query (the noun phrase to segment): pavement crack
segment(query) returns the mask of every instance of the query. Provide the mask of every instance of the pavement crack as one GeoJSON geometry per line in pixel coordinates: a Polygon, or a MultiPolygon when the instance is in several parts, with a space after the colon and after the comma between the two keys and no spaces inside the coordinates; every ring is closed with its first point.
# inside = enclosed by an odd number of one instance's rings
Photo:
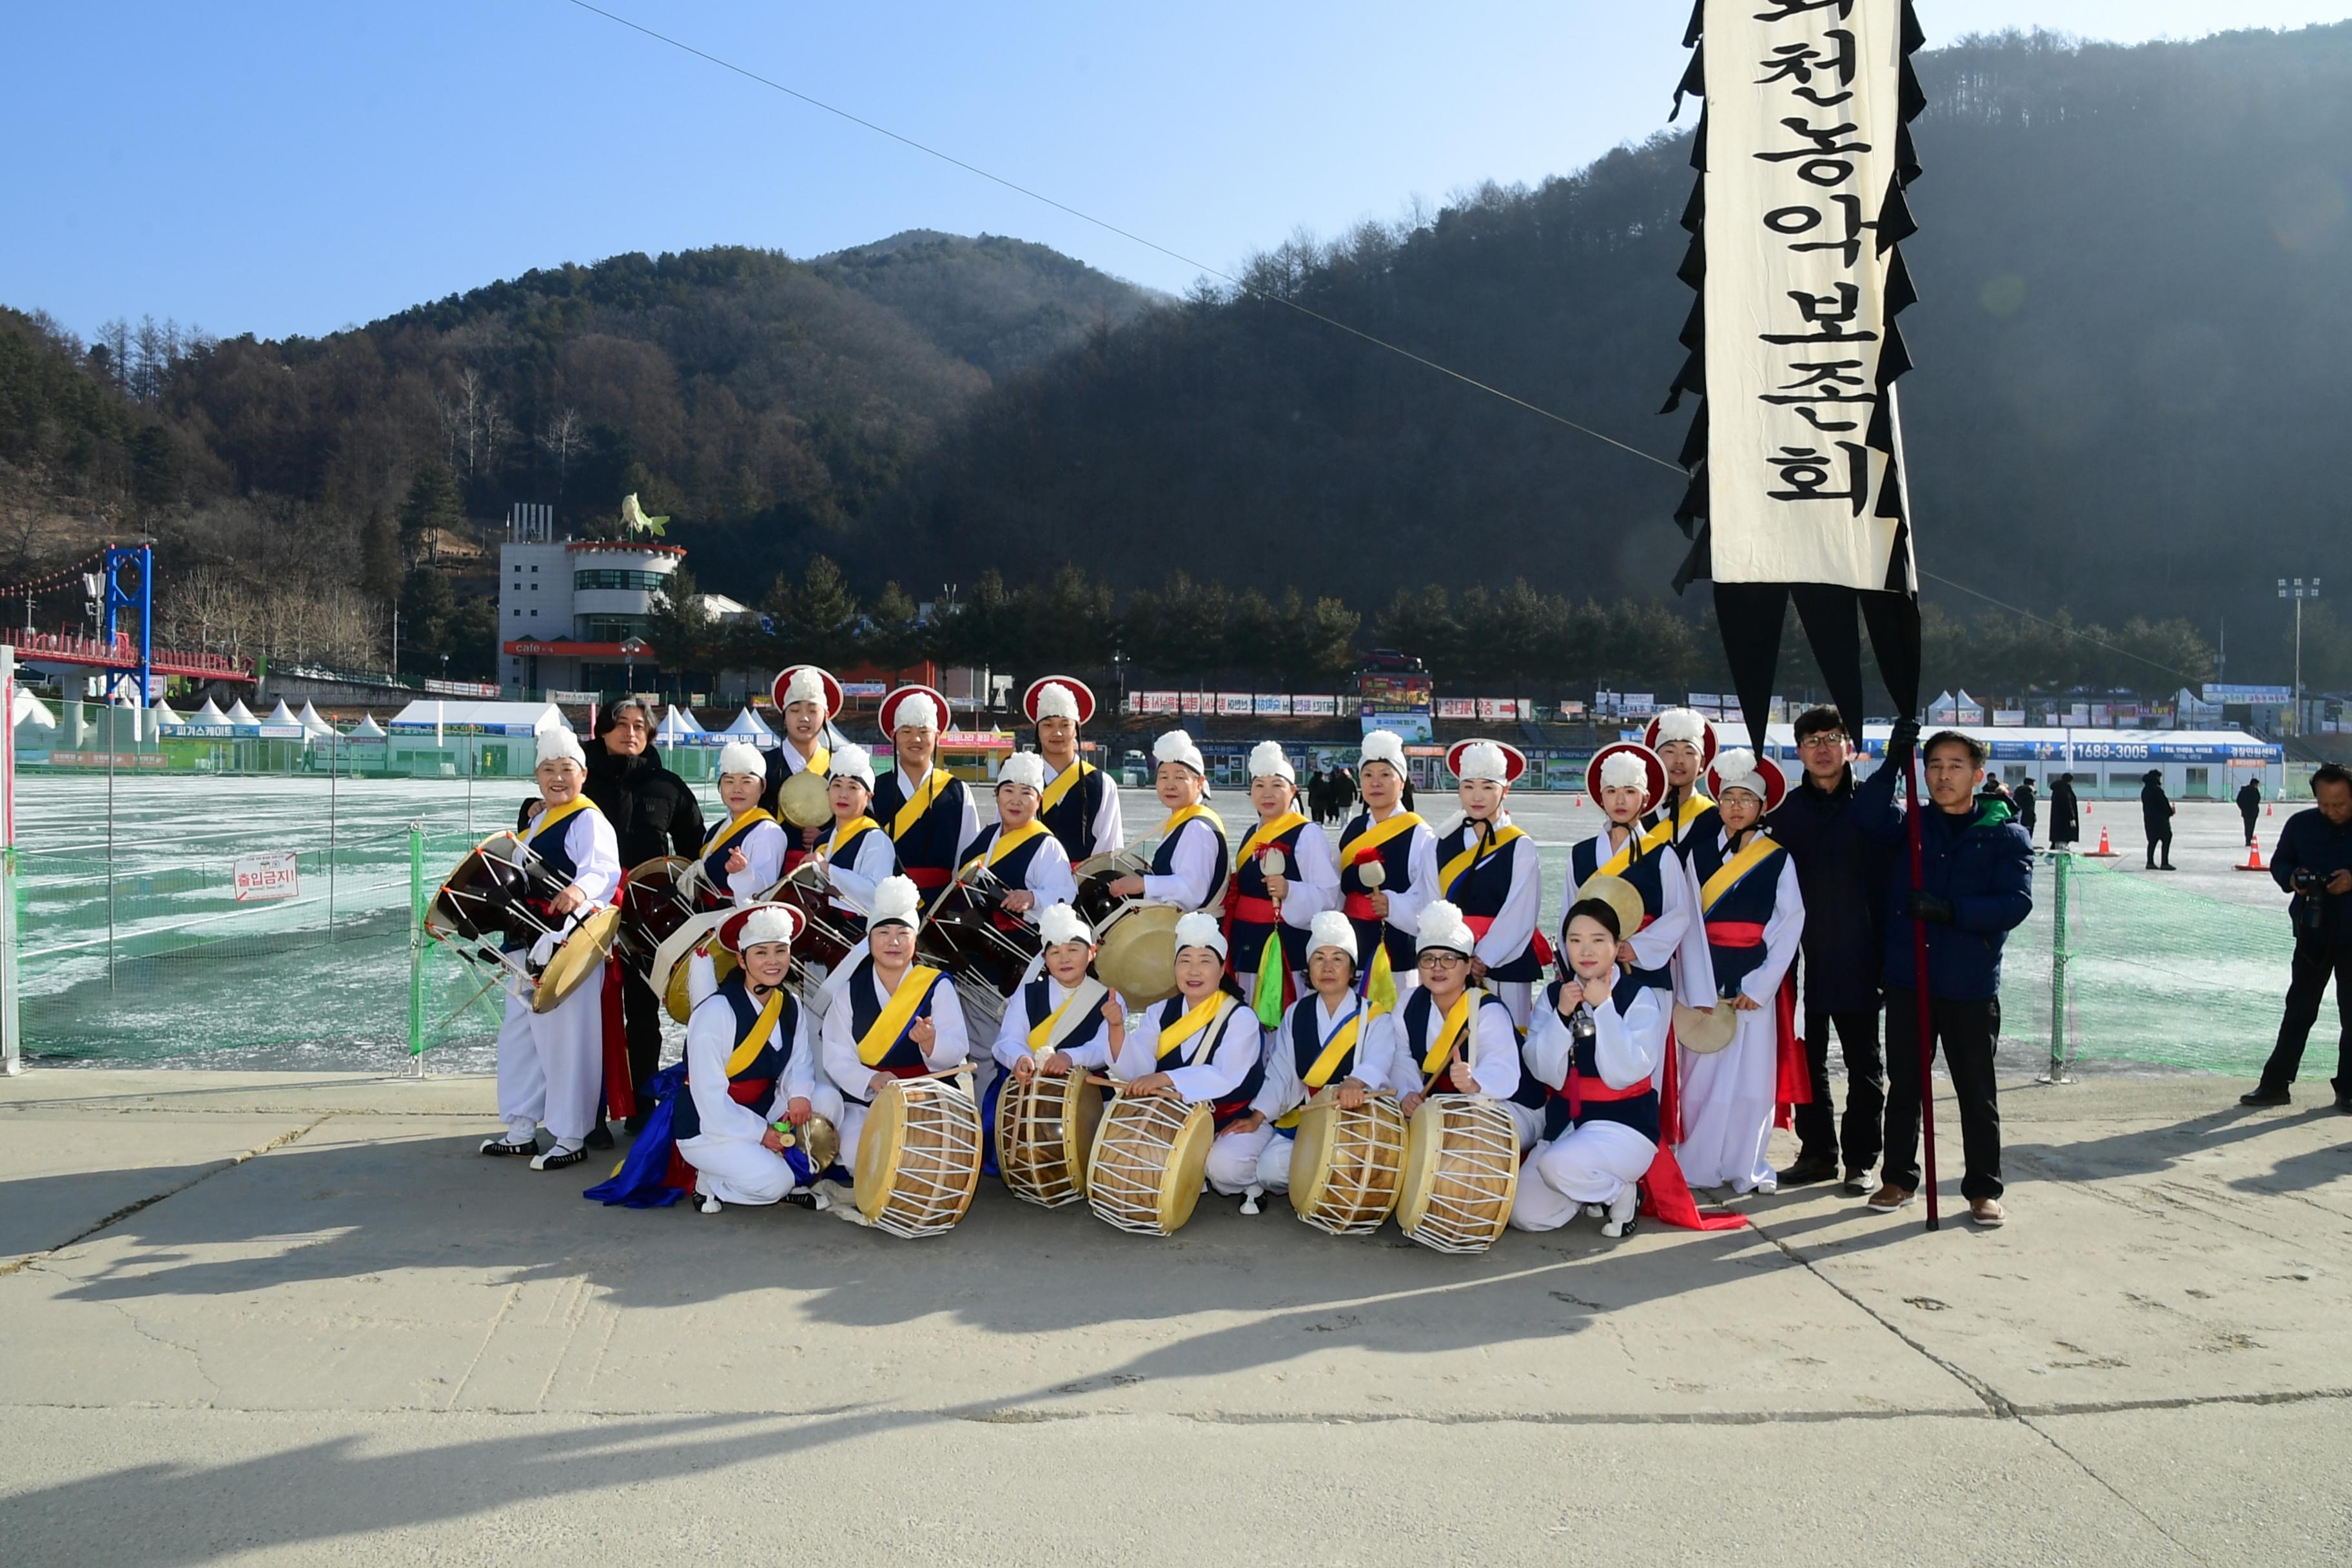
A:
{"type": "Polygon", "coordinates": [[[2146,1509],[2072,1451],[2054,1436],[2026,1416],[2019,1415],[2016,1423],[2038,1436],[2054,1451],[2096,1484],[2158,1535],[2169,1542],[2191,1561],[2205,1564],[2211,1561],[2168,1529],[2146,1509]]]}

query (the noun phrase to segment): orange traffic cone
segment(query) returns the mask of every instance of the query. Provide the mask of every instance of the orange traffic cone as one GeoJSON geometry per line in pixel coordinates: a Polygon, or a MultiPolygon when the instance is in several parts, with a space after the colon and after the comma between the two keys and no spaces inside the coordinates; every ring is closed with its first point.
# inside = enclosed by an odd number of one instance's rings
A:
{"type": "Polygon", "coordinates": [[[2249,842],[2249,855],[2246,862],[2233,868],[2242,871],[2262,872],[2267,869],[2263,860],[2258,842],[2249,842]]]}
{"type": "Polygon", "coordinates": [[[2107,829],[2103,826],[2098,848],[2091,852],[2088,858],[2117,858],[2117,853],[2111,848],[2107,829]]]}
{"type": "Polygon", "coordinates": [[[2274,816],[2274,805],[2270,804],[2266,804],[2264,813],[2265,816],[2274,816]]]}

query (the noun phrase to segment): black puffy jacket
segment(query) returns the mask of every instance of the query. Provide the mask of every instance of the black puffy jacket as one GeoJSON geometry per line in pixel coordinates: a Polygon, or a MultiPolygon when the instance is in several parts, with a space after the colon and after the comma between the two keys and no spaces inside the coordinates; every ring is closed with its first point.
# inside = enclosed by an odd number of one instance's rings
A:
{"type": "Polygon", "coordinates": [[[584,742],[588,774],[584,793],[614,826],[623,869],[670,854],[691,857],[700,853],[705,829],[698,803],[689,785],[662,764],[653,749],[631,758],[609,752],[600,738],[584,742]]]}

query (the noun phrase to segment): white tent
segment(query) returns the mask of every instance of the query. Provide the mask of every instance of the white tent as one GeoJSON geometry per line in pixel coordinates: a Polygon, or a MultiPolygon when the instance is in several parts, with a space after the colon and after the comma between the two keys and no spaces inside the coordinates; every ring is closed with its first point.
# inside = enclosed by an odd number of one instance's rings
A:
{"type": "Polygon", "coordinates": [[[277,725],[295,725],[300,722],[297,716],[288,706],[282,697],[263,722],[277,725]]]}
{"type": "Polygon", "coordinates": [[[566,722],[556,704],[436,699],[412,700],[391,721],[392,730],[417,732],[440,729],[458,730],[488,734],[527,735],[566,722]]]}
{"type": "Polygon", "coordinates": [[[775,731],[762,721],[747,704],[726,729],[716,733],[722,736],[744,739],[763,749],[772,749],[781,743],[775,731]]]}
{"type": "MultiPolygon", "coordinates": [[[[213,699],[208,696],[202,708],[186,721],[192,725],[215,727],[226,726],[232,722],[230,716],[223,712],[213,699]]],[[[247,722],[252,722],[248,715],[247,722]]]]}
{"type": "Polygon", "coordinates": [[[296,717],[304,729],[316,737],[335,733],[333,727],[317,710],[313,703],[306,700],[305,706],[296,717]]]}
{"type": "Polygon", "coordinates": [[[20,687],[16,690],[11,719],[12,726],[29,722],[37,727],[55,729],[57,725],[56,715],[30,691],[20,687]]]}
{"type": "Polygon", "coordinates": [[[667,744],[686,742],[708,733],[687,707],[674,704],[666,712],[655,737],[658,742],[667,744]]]}
{"type": "Polygon", "coordinates": [[[361,723],[347,732],[347,739],[383,740],[386,738],[386,731],[378,724],[372,714],[364,715],[361,723]]]}
{"type": "Polygon", "coordinates": [[[237,698],[223,721],[236,726],[258,727],[261,721],[244,702],[242,699],[237,698]]]}
{"type": "Polygon", "coordinates": [[[183,725],[187,721],[164,700],[159,700],[151,706],[156,728],[160,729],[183,725]]]}

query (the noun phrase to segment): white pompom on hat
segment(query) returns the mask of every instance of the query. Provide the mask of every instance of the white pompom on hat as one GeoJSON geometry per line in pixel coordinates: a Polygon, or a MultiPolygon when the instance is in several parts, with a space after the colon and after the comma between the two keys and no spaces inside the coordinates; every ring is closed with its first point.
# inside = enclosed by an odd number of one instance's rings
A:
{"type": "Polygon", "coordinates": [[[876,777],[870,755],[865,748],[853,744],[846,743],[831,748],[826,775],[828,779],[846,777],[855,779],[864,784],[869,792],[875,787],[876,777]]]}
{"type": "Polygon", "coordinates": [[[1654,747],[1679,741],[1703,749],[1708,731],[1706,721],[1695,710],[1687,708],[1673,708],[1657,714],[1652,728],[1654,734],[1650,743],[1654,747]]]}
{"type": "Polygon", "coordinates": [[[1039,913],[1038,931],[1043,946],[1051,947],[1075,942],[1094,943],[1094,933],[1087,921],[1067,903],[1058,902],[1045,906],[1039,913]]]}
{"type": "Polygon", "coordinates": [[[720,751],[717,773],[722,777],[732,774],[765,779],[765,761],[757,747],[742,741],[730,741],[720,751]]]}
{"type": "Polygon", "coordinates": [[[1785,796],[1787,788],[1785,774],[1777,763],[1743,748],[1722,750],[1708,775],[1711,792],[1718,800],[1727,790],[1739,789],[1752,794],[1766,811],[1776,809],[1785,796]]]}
{"type": "Polygon", "coordinates": [[[1407,771],[1402,740],[1396,732],[1386,730],[1374,730],[1364,735],[1360,756],[1360,766],[1376,762],[1386,763],[1402,774],[1407,771]]]}
{"type": "Polygon", "coordinates": [[[1297,781],[1294,766],[1279,742],[1267,741],[1259,742],[1253,748],[1248,760],[1248,776],[1254,781],[1261,777],[1278,776],[1295,784],[1297,781]]]}
{"type": "Polygon", "coordinates": [[[1063,718],[1076,723],[1080,721],[1077,696],[1068,685],[1057,680],[1045,680],[1037,689],[1030,715],[1034,723],[1050,718],[1063,718]]]}
{"type": "Polygon", "coordinates": [[[1601,779],[1604,787],[1646,787],[1649,782],[1649,773],[1643,758],[1630,752],[1622,752],[1604,758],[1601,770],[1601,779]]]}
{"type": "Polygon", "coordinates": [[[908,696],[898,704],[895,711],[894,731],[910,729],[940,729],[940,723],[937,706],[927,695],[919,692],[908,696]]]}
{"type": "Polygon", "coordinates": [[[1524,769],[1524,760],[1510,750],[1492,741],[1479,740],[1465,742],[1456,747],[1449,758],[1449,765],[1458,780],[1465,782],[1476,780],[1510,784],[1524,769]]]}
{"type": "Polygon", "coordinates": [[[1424,906],[1419,917],[1416,951],[1426,951],[1434,948],[1455,952],[1466,956],[1474,956],[1476,940],[1457,906],[1449,900],[1436,900],[1424,906]]]}
{"type": "Polygon", "coordinates": [[[788,672],[783,689],[780,694],[780,706],[786,707],[801,702],[814,702],[824,707],[827,700],[827,694],[819,671],[815,667],[803,665],[794,668],[788,672]]]}
{"type": "Polygon", "coordinates": [[[1022,786],[1042,795],[1045,783],[1044,759],[1035,752],[1013,752],[1005,757],[1000,767],[995,785],[999,790],[1010,784],[1022,786]]]}
{"type": "Polygon", "coordinates": [[[892,875],[882,879],[877,886],[873,905],[866,921],[867,930],[885,924],[896,923],[911,928],[919,928],[921,900],[919,890],[911,879],[902,875],[892,875]]]}
{"type": "Polygon", "coordinates": [[[1155,763],[1181,763],[1205,777],[1205,767],[1202,755],[1187,731],[1177,729],[1160,735],[1154,742],[1153,752],[1155,763]]]}
{"type": "Polygon", "coordinates": [[[1193,910],[1181,915],[1175,928],[1174,942],[1177,951],[1189,947],[1212,949],[1223,959],[1228,952],[1227,942],[1217,916],[1204,910],[1193,910]]]}
{"type": "Polygon", "coordinates": [[[1333,910],[1318,911],[1311,923],[1307,943],[1307,954],[1311,958],[1314,952],[1325,949],[1333,949],[1344,952],[1353,963],[1360,961],[1360,951],[1353,925],[1343,911],[1333,910]]]}
{"type": "Polygon", "coordinates": [[[737,952],[759,943],[792,942],[799,932],[801,919],[793,908],[781,904],[755,905],[729,933],[726,944],[737,952]]]}
{"type": "Polygon", "coordinates": [[[584,751],[577,736],[567,725],[551,724],[537,732],[535,766],[555,761],[568,761],[584,769],[586,760],[584,751]]]}

